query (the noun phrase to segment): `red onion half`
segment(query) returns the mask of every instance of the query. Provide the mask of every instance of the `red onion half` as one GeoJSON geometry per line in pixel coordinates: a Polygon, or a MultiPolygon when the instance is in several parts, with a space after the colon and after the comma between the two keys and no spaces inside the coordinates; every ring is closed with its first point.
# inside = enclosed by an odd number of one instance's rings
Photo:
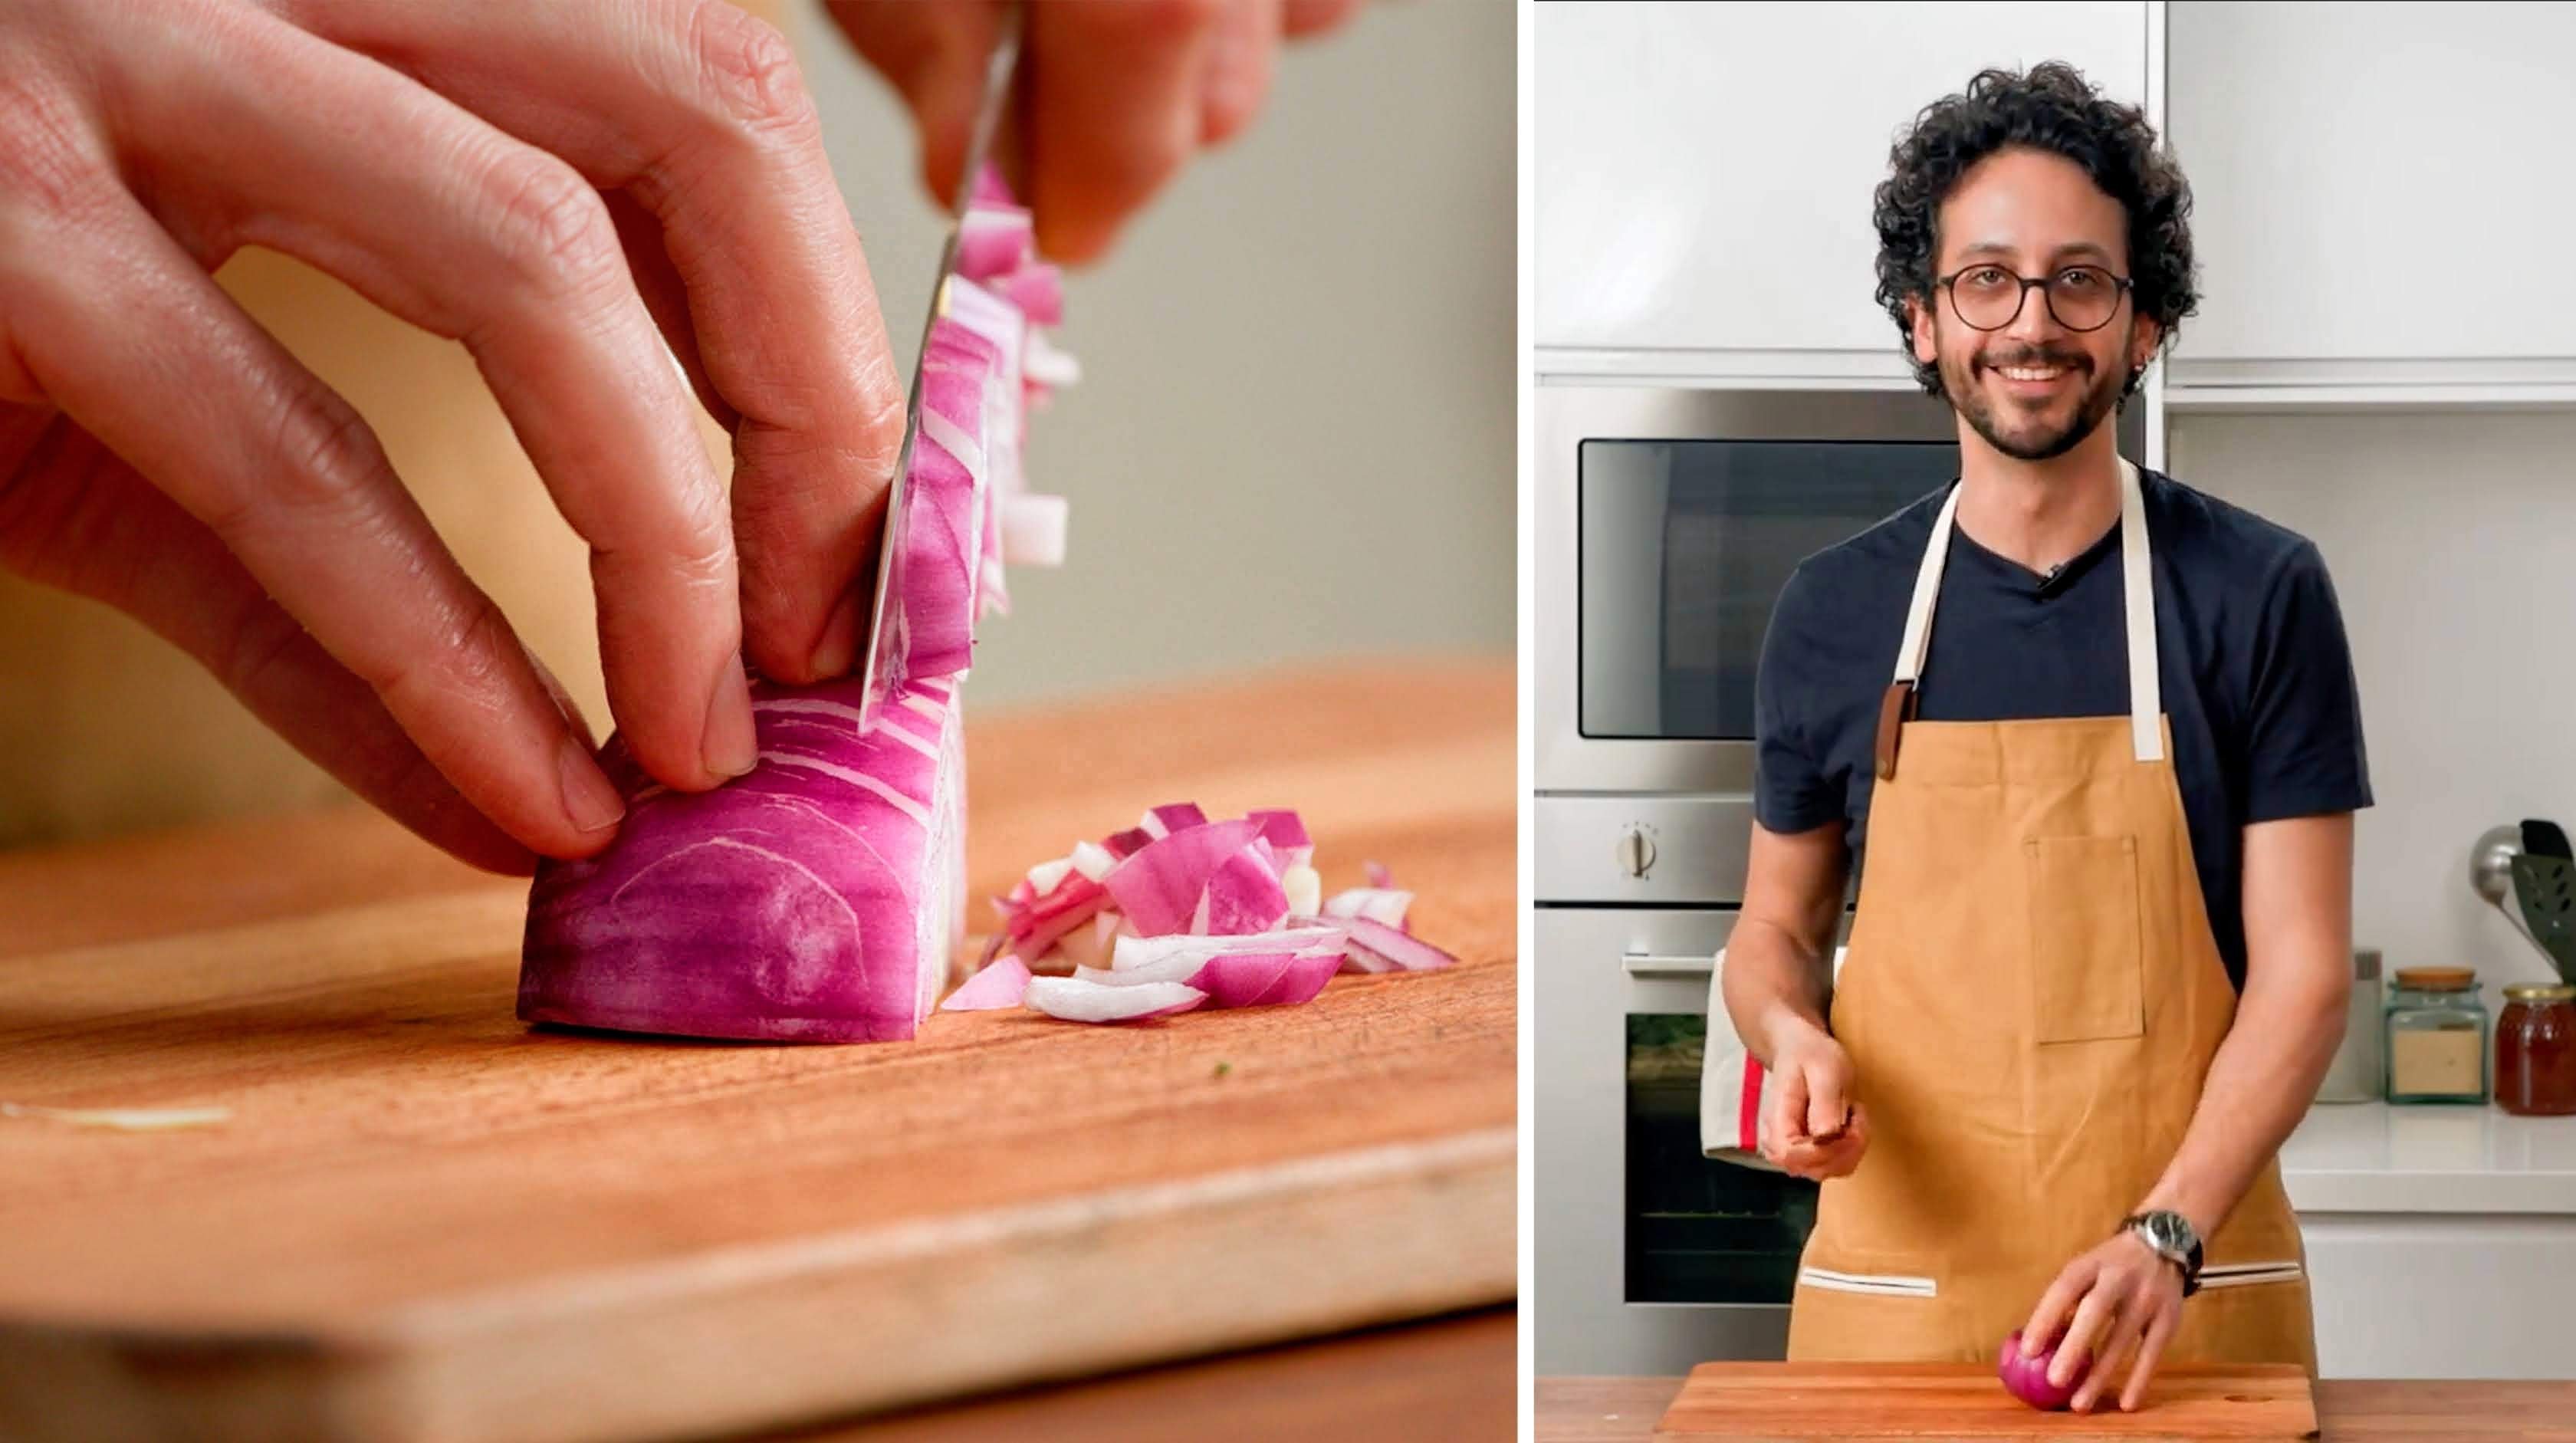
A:
{"type": "Polygon", "coordinates": [[[2089,1373],[2090,1359],[2078,1364],[2067,1384],[2062,1387],[2050,1383],[2048,1374],[2057,1347],[2064,1337],[2063,1329],[2037,1357],[2024,1358],[2021,1353],[2022,1331],[2016,1328],[2004,1341],[1998,1362],[1998,1374],[2008,1392],[2029,1406],[2046,1411],[2065,1410],[2089,1373]]]}

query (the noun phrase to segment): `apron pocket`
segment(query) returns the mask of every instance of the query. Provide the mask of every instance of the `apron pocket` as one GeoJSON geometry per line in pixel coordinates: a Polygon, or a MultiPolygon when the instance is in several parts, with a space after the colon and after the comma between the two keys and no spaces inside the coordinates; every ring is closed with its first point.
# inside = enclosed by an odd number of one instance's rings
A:
{"type": "Polygon", "coordinates": [[[1841,1292],[1886,1296],[1931,1298],[1937,1296],[1937,1281],[1931,1277],[1890,1274],[1864,1274],[1802,1265],[1798,1274],[1798,1282],[1807,1286],[1841,1292]]]}
{"type": "Polygon", "coordinates": [[[2142,932],[2135,836],[2025,838],[2029,957],[2036,1042],[2045,1043],[2131,1038],[2143,1035],[2142,932]]]}

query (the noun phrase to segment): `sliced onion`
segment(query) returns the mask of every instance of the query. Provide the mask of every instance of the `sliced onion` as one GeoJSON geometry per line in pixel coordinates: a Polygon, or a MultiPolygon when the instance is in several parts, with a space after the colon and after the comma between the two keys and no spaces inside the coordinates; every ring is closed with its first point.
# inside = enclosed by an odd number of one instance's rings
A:
{"type": "Polygon", "coordinates": [[[1029,967],[1016,955],[1005,954],[995,962],[985,967],[954,991],[940,1006],[947,1011],[987,1010],[1020,1006],[1032,978],[1029,967]]]}
{"type": "MultiPolygon", "coordinates": [[[[1032,867],[1026,875],[1034,894],[1041,896],[1052,893],[1075,869],[1071,858],[1055,858],[1040,863],[1032,867]]],[[[1100,880],[1085,872],[1086,879],[1095,881],[1100,880]]]]}
{"type": "Polygon", "coordinates": [[[1351,930],[1349,954],[1361,971],[1430,971],[1454,965],[1457,959],[1439,948],[1406,933],[1364,917],[1343,919],[1351,930]],[[1372,958],[1388,965],[1370,966],[1363,958],[1372,958]]]}
{"type": "Polygon", "coordinates": [[[1312,915],[1320,912],[1321,885],[1320,876],[1311,865],[1297,864],[1288,867],[1281,875],[1281,882],[1292,915],[1312,915]]]}
{"type": "Polygon", "coordinates": [[[1135,1021],[1186,1012],[1205,1002],[1207,993],[1179,983],[1156,983],[1133,986],[1110,986],[1077,978],[1036,977],[1028,985],[1023,1002],[1031,1009],[1064,1020],[1100,1023],[1135,1021]]]}
{"type": "Polygon", "coordinates": [[[1240,820],[1189,826],[1170,832],[1120,862],[1103,884],[1141,935],[1159,935],[1187,930],[1211,878],[1225,861],[1248,846],[1257,828],[1252,823],[1240,820]]]}
{"type": "Polygon", "coordinates": [[[1157,837],[1140,827],[1122,830],[1104,839],[1103,846],[1114,858],[1122,859],[1140,850],[1157,837]]]}
{"type": "Polygon", "coordinates": [[[1050,345],[1043,336],[1031,332],[1023,359],[1023,372],[1031,381],[1051,389],[1064,389],[1078,384],[1081,376],[1080,364],[1076,358],[1050,345]]]}
{"type": "Polygon", "coordinates": [[[1032,261],[1033,243],[1032,214],[1014,205],[988,201],[970,205],[959,226],[958,274],[972,280],[1002,277],[1021,269],[1032,261]]]}
{"type": "Polygon", "coordinates": [[[1185,802],[1159,805],[1148,809],[1140,820],[1139,828],[1150,838],[1158,840],[1176,831],[1205,824],[1208,820],[1204,813],[1196,804],[1185,802]]]}
{"type": "Polygon", "coordinates": [[[1323,914],[1330,917],[1363,917],[1386,926],[1402,929],[1414,894],[1405,891],[1371,888],[1348,889],[1327,900],[1323,907],[1323,914]]]}
{"type": "Polygon", "coordinates": [[[1229,1008],[1247,1006],[1276,987],[1296,957],[1292,952],[1233,952],[1214,957],[1204,964],[1190,985],[1207,992],[1212,1007],[1229,1008]]]}
{"type": "Polygon", "coordinates": [[[999,540],[1002,559],[1012,565],[1061,566],[1065,557],[1069,504],[1061,495],[1023,494],[1005,497],[999,513],[999,540]]]}
{"type": "Polygon", "coordinates": [[[1274,870],[1259,855],[1262,844],[1256,839],[1253,845],[1222,861],[1210,876],[1201,904],[1194,909],[1192,932],[1233,935],[1267,932],[1278,928],[1290,911],[1289,900],[1274,870]]]}
{"type": "Polygon", "coordinates": [[[1383,890],[1393,889],[1394,885],[1391,872],[1382,864],[1374,860],[1364,863],[1364,872],[1371,887],[1383,890]]]}
{"type": "Polygon", "coordinates": [[[1251,934],[1225,936],[1180,934],[1147,937],[1121,936],[1114,941],[1112,969],[1123,971],[1155,965],[1170,957],[1190,958],[1199,963],[1229,953],[1271,951],[1341,953],[1349,934],[1346,926],[1339,924],[1318,924],[1251,934]]]}
{"type": "Polygon", "coordinates": [[[1058,266],[1041,262],[1030,262],[997,279],[999,287],[1007,297],[1037,324],[1051,326],[1061,324],[1063,304],[1062,277],[1058,266]]]}
{"type": "Polygon", "coordinates": [[[1096,882],[1103,881],[1118,859],[1103,846],[1085,840],[1076,843],[1068,860],[1073,869],[1089,880],[1096,882]]]}
{"type": "Polygon", "coordinates": [[[1270,988],[1244,1005],[1300,1005],[1310,1001],[1323,990],[1340,968],[1342,956],[1335,952],[1295,954],[1270,988]]]}

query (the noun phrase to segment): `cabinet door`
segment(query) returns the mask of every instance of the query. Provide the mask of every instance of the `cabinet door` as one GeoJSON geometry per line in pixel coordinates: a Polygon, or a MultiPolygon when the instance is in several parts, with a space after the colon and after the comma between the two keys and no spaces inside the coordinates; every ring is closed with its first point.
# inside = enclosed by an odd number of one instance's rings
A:
{"type": "Polygon", "coordinates": [[[2205,290],[2201,313],[2185,321],[2175,356],[2175,386],[2434,380],[2503,382],[2571,371],[2533,364],[2536,358],[2576,358],[2576,293],[2557,258],[2576,219],[2576,193],[2560,180],[2564,137],[2576,128],[2576,6],[2474,3],[2333,5],[2175,0],[2168,9],[2170,132],[2196,195],[2192,226],[2205,290]],[[2445,372],[2407,362],[2465,363],[2445,372]]]}
{"type": "Polygon", "coordinates": [[[2119,0],[2108,3],[1539,4],[1534,15],[1535,321],[1541,371],[1723,374],[1748,364],[1742,353],[1773,353],[1773,362],[1903,378],[1901,336],[1874,299],[1876,240],[1871,207],[1896,134],[1933,100],[1961,89],[1981,67],[2065,59],[2115,99],[2142,104],[2146,95],[2149,4],[2119,0]],[[1604,359],[1609,351],[1663,353],[1665,362],[1604,359]]]}
{"type": "Polygon", "coordinates": [[[2576,1353],[2567,1339],[2568,1279],[2576,1276],[2576,1220],[2562,1216],[2399,1213],[2302,1213],[2317,1331],[2320,1375],[2327,1378],[2576,1379],[2576,1353]]]}

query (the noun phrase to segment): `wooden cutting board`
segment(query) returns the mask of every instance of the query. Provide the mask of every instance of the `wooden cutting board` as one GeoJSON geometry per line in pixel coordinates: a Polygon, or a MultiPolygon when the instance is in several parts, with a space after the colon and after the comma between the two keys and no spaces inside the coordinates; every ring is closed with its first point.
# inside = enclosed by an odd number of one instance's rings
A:
{"type": "Polygon", "coordinates": [[[1018,1013],[937,1014],[916,1042],[839,1048],[706,1044],[531,1030],[511,1015],[526,884],[469,872],[363,811],[0,858],[0,1102],[74,1108],[227,1107],[222,1124],[141,1134],[0,1115],[0,1439],[551,1440],[694,1436],[996,1389],[1502,1301],[1515,1294],[1515,704],[1510,666],[1384,664],[970,721],[970,881],[977,895],[1164,800],[1304,809],[1328,888],[1355,884],[1372,858],[1418,892],[1416,930],[1467,959],[1441,974],[1339,978],[1310,1006],[1185,1015],[1143,1027],[1091,1028],[1018,1013]]]}
{"type": "Polygon", "coordinates": [[[2309,1379],[2296,1365],[2219,1366],[2174,1364],[2160,1368],[2139,1411],[2123,1414],[2113,1399],[2087,1414],[2036,1411],[2007,1394],[1990,1366],[1972,1364],[1720,1362],[1694,1368],[1653,1436],[1671,1443],[1713,1443],[1738,1440],[2032,1438],[2098,1440],[2296,1440],[2319,1435],[2309,1379]]]}

